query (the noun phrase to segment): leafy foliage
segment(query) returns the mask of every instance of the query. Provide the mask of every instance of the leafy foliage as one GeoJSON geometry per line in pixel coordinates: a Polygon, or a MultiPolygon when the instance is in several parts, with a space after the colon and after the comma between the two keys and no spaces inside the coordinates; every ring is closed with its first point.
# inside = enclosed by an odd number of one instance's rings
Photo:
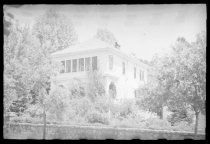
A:
{"type": "Polygon", "coordinates": [[[64,49],[71,45],[77,40],[77,36],[74,28],[71,22],[66,20],[68,19],[56,11],[52,9],[48,9],[44,14],[37,18],[36,22],[34,26],[34,33],[36,36],[40,41],[40,43],[44,45],[47,52],[53,52],[59,50],[64,49]]]}
{"type": "Polygon", "coordinates": [[[193,120],[193,119],[192,115],[189,114],[186,109],[179,109],[179,111],[172,112],[174,113],[168,117],[168,121],[170,122],[172,126],[176,123],[183,121],[185,121],[189,123],[187,124],[191,124],[193,120]]]}
{"type": "MultiPolygon", "coordinates": [[[[164,105],[168,106],[171,111],[176,112],[172,116],[171,121],[175,121],[184,120],[188,117],[186,112],[192,109],[195,113],[196,117],[195,134],[197,131],[198,115],[200,112],[205,113],[206,89],[206,37],[204,32],[203,32],[199,34],[198,33],[196,41],[191,43],[187,42],[184,38],[178,38],[176,44],[171,48],[171,53],[163,57],[156,57],[152,63],[153,69],[151,74],[149,83],[145,87],[140,89],[140,90],[145,97],[140,104],[147,109],[151,110],[157,113],[156,110],[161,112],[164,105]]],[[[189,118],[187,121],[191,121],[189,118]]]]}
{"type": "Polygon", "coordinates": [[[97,71],[92,71],[88,73],[88,77],[87,90],[88,95],[92,101],[96,101],[96,99],[100,98],[105,96],[105,92],[104,79],[101,73],[97,71]]]}
{"type": "Polygon", "coordinates": [[[155,56],[152,61],[151,64],[151,69],[149,73],[148,83],[145,85],[139,88],[140,98],[142,99],[139,99],[138,103],[140,106],[140,107],[145,109],[156,113],[162,118],[163,114],[163,107],[166,106],[170,97],[173,97],[173,92],[172,94],[171,90],[173,87],[173,83],[175,82],[173,78],[173,69],[169,66],[173,64],[171,63],[173,62],[169,61],[169,57],[165,57],[161,58],[162,57],[155,56]]]}
{"type": "Polygon", "coordinates": [[[8,7],[9,6],[4,6],[3,8],[4,12],[3,23],[4,29],[3,27],[4,32],[4,36],[8,36],[10,33],[10,27],[11,27],[13,22],[15,21],[14,16],[14,15],[7,11],[8,7]]]}
{"type": "MultiPolygon", "coordinates": [[[[22,26],[18,23],[12,23],[9,30],[10,30],[9,35],[4,37],[4,67],[5,65],[4,74],[4,104],[5,112],[11,110],[16,112],[20,115],[20,112],[24,112],[30,104],[37,105],[41,107],[43,111],[44,120],[46,125],[46,112],[49,108],[49,100],[54,101],[50,97],[51,82],[52,82],[54,77],[58,74],[60,65],[52,60],[50,56],[50,53],[56,50],[65,48],[72,43],[74,32],[72,28],[68,25],[62,22],[62,18],[54,11],[48,12],[38,20],[33,28],[33,34],[26,26],[22,26]],[[52,43],[48,44],[50,39],[52,43]]],[[[59,99],[56,104],[55,107],[63,102],[59,99]]],[[[62,97],[63,93],[53,94],[58,95],[62,97]]],[[[63,108],[61,108],[54,109],[58,111],[63,108]]]]}
{"type": "Polygon", "coordinates": [[[102,29],[100,27],[97,31],[96,37],[109,44],[113,46],[114,46],[114,47],[119,49],[120,46],[117,41],[114,35],[113,36],[113,32],[112,34],[109,30],[105,29],[102,29]]]}
{"type": "Polygon", "coordinates": [[[62,121],[63,119],[63,114],[65,114],[65,110],[66,112],[68,106],[70,102],[69,93],[66,89],[62,88],[63,87],[54,86],[50,92],[49,97],[47,97],[47,107],[49,112],[56,115],[56,117],[58,121],[62,121]]]}
{"type": "Polygon", "coordinates": [[[67,86],[69,91],[70,91],[71,95],[70,96],[70,98],[74,99],[72,98],[84,97],[86,92],[85,90],[86,86],[85,87],[86,83],[84,83],[80,80],[75,78],[73,79],[69,82],[67,86]]]}
{"type": "Polygon", "coordinates": [[[32,86],[33,85],[31,81],[32,77],[31,78],[32,73],[29,62],[28,57],[28,53],[26,53],[26,51],[30,46],[30,41],[29,32],[27,27],[22,27],[21,28],[19,24],[14,24],[13,26],[12,24],[10,31],[10,35],[6,37],[4,37],[4,101],[5,107],[4,107],[6,111],[10,109],[7,109],[10,107],[14,100],[21,101],[23,101],[20,99],[29,99],[28,94],[29,94],[29,90],[32,86]]]}
{"type": "Polygon", "coordinates": [[[86,117],[88,122],[91,123],[99,123],[107,125],[109,124],[108,116],[97,112],[93,112],[89,114],[88,113],[87,117],[86,117]]]}

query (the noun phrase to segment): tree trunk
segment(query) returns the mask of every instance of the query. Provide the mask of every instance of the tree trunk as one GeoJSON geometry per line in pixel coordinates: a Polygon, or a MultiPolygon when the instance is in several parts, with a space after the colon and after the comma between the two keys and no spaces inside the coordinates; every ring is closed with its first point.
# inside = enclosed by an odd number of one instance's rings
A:
{"type": "Polygon", "coordinates": [[[194,133],[196,136],[198,129],[198,124],[199,116],[199,112],[195,112],[196,118],[195,126],[194,133]]]}
{"type": "Polygon", "coordinates": [[[108,113],[109,121],[111,120],[111,112],[110,108],[108,113]]]}
{"type": "Polygon", "coordinates": [[[161,106],[159,113],[160,119],[163,119],[163,106],[161,106]]]}
{"type": "Polygon", "coordinates": [[[46,114],[45,109],[44,107],[43,114],[43,125],[44,123],[43,130],[43,139],[46,139],[46,114]]]}

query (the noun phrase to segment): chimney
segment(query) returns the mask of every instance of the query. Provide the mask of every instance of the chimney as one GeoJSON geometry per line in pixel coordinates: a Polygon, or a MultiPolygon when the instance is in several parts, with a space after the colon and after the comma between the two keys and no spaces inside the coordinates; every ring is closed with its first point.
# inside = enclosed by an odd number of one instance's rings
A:
{"type": "Polygon", "coordinates": [[[115,48],[120,49],[120,45],[116,42],[115,43],[115,48]]]}

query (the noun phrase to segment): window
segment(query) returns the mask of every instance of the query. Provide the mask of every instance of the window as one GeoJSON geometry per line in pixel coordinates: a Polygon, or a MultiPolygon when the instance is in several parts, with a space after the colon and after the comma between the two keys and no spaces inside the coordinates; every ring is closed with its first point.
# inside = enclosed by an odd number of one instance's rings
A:
{"type": "Polygon", "coordinates": [[[93,57],[92,58],[92,70],[97,70],[97,56],[93,57]]]}
{"type": "Polygon", "coordinates": [[[138,91],[136,90],[134,90],[135,99],[137,97],[138,91]]]}
{"type": "Polygon", "coordinates": [[[67,73],[71,72],[71,60],[67,60],[66,63],[66,71],[67,73]]]}
{"type": "Polygon", "coordinates": [[[77,59],[73,59],[73,72],[77,72],[77,59]]]}
{"type": "Polygon", "coordinates": [[[113,68],[113,56],[111,55],[109,55],[109,69],[112,70],[113,68]]]}
{"type": "Polygon", "coordinates": [[[90,70],[90,57],[86,58],[85,59],[85,70],[88,71],[90,70]]]}
{"type": "Polygon", "coordinates": [[[125,62],[121,63],[123,64],[123,74],[125,74],[125,62]]]}
{"type": "Polygon", "coordinates": [[[80,58],[79,61],[79,71],[84,71],[84,58],[80,58]]]}
{"type": "Polygon", "coordinates": [[[140,70],[140,80],[144,81],[144,71],[140,70]]]}
{"type": "Polygon", "coordinates": [[[134,79],[136,79],[136,67],[134,67],[134,79]]]}
{"type": "Polygon", "coordinates": [[[144,71],[142,71],[142,79],[144,82],[144,71]]]}
{"type": "Polygon", "coordinates": [[[65,61],[61,61],[62,67],[61,71],[60,72],[60,73],[64,73],[65,71],[65,61]]]}
{"type": "Polygon", "coordinates": [[[139,75],[140,81],[142,77],[141,74],[141,69],[139,75]]]}

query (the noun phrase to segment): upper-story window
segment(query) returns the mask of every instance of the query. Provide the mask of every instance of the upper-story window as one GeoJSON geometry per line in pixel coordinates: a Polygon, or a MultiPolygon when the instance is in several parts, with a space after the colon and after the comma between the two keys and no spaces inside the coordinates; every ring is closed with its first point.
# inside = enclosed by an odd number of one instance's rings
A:
{"type": "Polygon", "coordinates": [[[140,69],[139,74],[139,78],[141,81],[142,77],[142,71],[140,69]]]}
{"type": "Polygon", "coordinates": [[[136,79],[136,67],[134,67],[134,79],[136,79]]]}
{"type": "Polygon", "coordinates": [[[67,60],[66,63],[66,71],[67,73],[71,72],[71,60],[67,60]]]}
{"type": "Polygon", "coordinates": [[[97,70],[97,56],[93,56],[95,57],[92,57],[92,70],[97,70]]]}
{"type": "Polygon", "coordinates": [[[79,59],[74,59],[61,61],[62,66],[62,70],[61,68],[60,73],[65,73],[65,72],[67,73],[80,71],[78,72],[87,71],[91,70],[92,67],[92,70],[97,70],[98,68],[97,56],[93,56],[95,57],[90,58],[92,57],[81,58],[79,59]]]}
{"type": "Polygon", "coordinates": [[[73,68],[72,72],[77,72],[77,59],[73,59],[72,63],[73,61],[73,68]]]}
{"type": "Polygon", "coordinates": [[[84,71],[84,58],[80,58],[79,61],[79,71],[84,71]]]}
{"type": "Polygon", "coordinates": [[[140,80],[143,81],[144,81],[144,71],[140,70],[140,80]]]}
{"type": "Polygon", "coordinates": [[[85,71],[89,71],[90,69],[90,57],[86,58],[85,59],[85,71]]]}
{"type": "Polygon", "coordinates": [[[61,61],[62,67],[61,71],[60,72],[60,73],[64,73],[65,71],[65,61],[61,61]]]}
{"type": "Polygon", "coordinates": [[[113,56],[111,55],[109,55],[109,69],[112,70],[113,68],[113,56]]]}
{"type": "Polygon", "coordinates": [[[142,81],[144,81],[144,71],[142,71],[142,81]]]}
{"type": "Polygon", "coordinates": [[[125,62],[122,63],[123,67],[123,74],[125,74],[125,62]]]}

